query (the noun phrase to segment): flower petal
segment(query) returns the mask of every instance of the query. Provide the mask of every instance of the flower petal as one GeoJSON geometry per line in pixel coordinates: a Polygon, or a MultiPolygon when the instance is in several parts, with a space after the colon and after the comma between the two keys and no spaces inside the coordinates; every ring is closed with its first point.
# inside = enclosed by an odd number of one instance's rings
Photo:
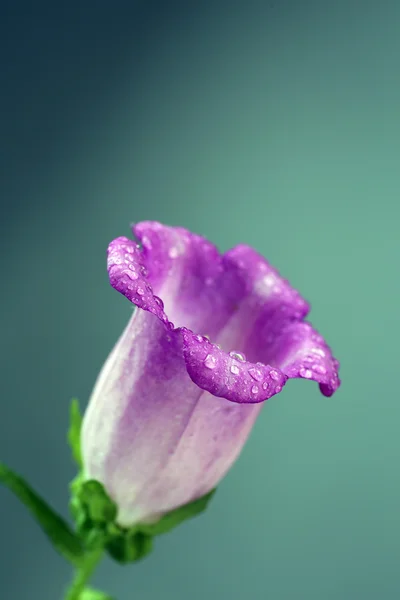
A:
{"type": "Polygon", "coordinates": [[[245,292],[240,304],[240,308],[230,321],[226,325],[225,330],[221,331],[218,337],[218,343],[228,349],[234,339],[250,361],[268,363],[268,351],[273,343],[275,337],[289,322],[303,320],[309,311],[309,305],[301,296],[263,257],[250,247],[243,245],[239,245],[229,250],[225,255],[225,263],[230,265],[231,269],[237,268],[245,283],[245,292]]]}
{"type": "Polygon", "coordinates": [[[309,305],[300,295],[264,258],[248,246],[239,245],[221,256],[213,245],[202,238],[181,228],[168,227],[155,222],[144,222],[135,226],[134,230],[143,247],[126,238],[118,238],[111,243],[109,249],[108,265],[111,284],[137,306],[154,314],[172,331],[174,324],[168,320],[172,313],[176,325],[182,322],[186,327],[175,327],[175,331],[182,335],[184,356],[189,375],[198,386],[214,395],[239,403],[255,403],[264,401],[280,391],[288,378],[301,377],[317,380],[324,395],[331,395],[340,384],[337,373],[338,365],[322,338],[303,320],[309,310],[309,305]],[[324,353],[324,365],[310,358],[309,347],[324,353]],[[246,361],[236,361],[232,355],[236,347],[248,357],[246,361]],[[213,344],[196,332],[206,332],[213,337],[213,344]],[[316,347],[317,338],[323,347],[316,347]],[[164,302],[168,313],[164,312],[164,302]]]}
{"type": "Polygon", "coordinates": [[[155,314],[160,320],[171,328],[174,326],[168,321],[162,300],[153,293],[153,289],[147,278],[148,273],[146,268],[140,248],[135,242],[125,237],[118,237],[109,244],[108,251],[107,265],[110,283],[112,287],[124,295],[129,300],[137,306],[148,312],[155,314]]]}
{"type": "Polygon", "coordinates": [[[184,343],[183,348],[187,369],[190,376],[197,385],[216,396],[223,397],[231,401],[239,403],[256,403],[261,402],[280,392],[288,377],[279,370],[266,364],[248,362],[238,353],[234,352],[226,353],[215,344],[211,344],[208,340],[195,335],[190,330],[182,330],[184,343]]]}
{"type": "Polygon", "coordinates": [[[176,327],[182,326],[214,338],[237,308],[238,303],[245,293],[243,276],[235,264],[225,263],[224,257],[220,255],[215,246],[200,236],[178,227],[170,227],[154,222],[143,222],[134,226],[133,230],[143,247],[143,260],[148,270],[148,279],[154,290],[163,300],[167,314],[176,327]]]}
{"type": "Polygon", "coordinates": [[[275,346],[275,361],[289,378],[301,378],[310,379],[318,382],[322,394],[329,397],[340,387],[340,380],[338,376],[339,362],[333,356],[329,347],[320,334],[307,322],[296,322],[289,325],[281,334],[275,346]]]}

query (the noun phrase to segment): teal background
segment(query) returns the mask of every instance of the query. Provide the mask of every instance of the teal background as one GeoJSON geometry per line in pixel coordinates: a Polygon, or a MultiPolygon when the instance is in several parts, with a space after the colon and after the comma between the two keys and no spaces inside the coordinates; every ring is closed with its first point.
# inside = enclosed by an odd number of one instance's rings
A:
{"type": "MultiPolygon", "coordinates": [[[[141,2],[3,3],[0,10],[1,68],[0,148],[1,152],[1,377],[0,458],[27,477],[63,514],[67,515],[67,483],[75,473],[65,441],[69,400],[74,394],[86,403],[98,371],[129,317],[130,305],[109,287],[105,267],[105,250],[112,237],[129,234],[129,222],[150,219],[184,226],[208,237],[224,250],[241,241],[250,244],[266,256],[312,303],[311,319],[328,340],[341,362],[342,389],[330,400],[321,396],[315,384],[295,380],[265,406],[242,456],[221,485],[207,513],[157,541],[155,553],[143,563],[123,568],[106,559],[94,581],[121,600],[273,599],[278,600],[393,600],[400,597],[399,363],[400,75],[400,3],[349,0],[160,2],[141,2]]],[[[15,600],[58,599],[71,573],[21,506],[6,490],[0,489],[0,597],[15,600]]]]}

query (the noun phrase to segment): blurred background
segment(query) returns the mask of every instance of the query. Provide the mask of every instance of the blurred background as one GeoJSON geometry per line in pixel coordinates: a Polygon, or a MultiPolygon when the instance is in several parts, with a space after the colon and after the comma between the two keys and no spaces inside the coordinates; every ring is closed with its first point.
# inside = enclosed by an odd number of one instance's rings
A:
{"type": "MultiPolygon", "coordinates": [[[[289,0],[117,1],[17,3],[3,0],[0,10],[1,291],[1,377],[0,458],[23,475],[63,514],[67,517],[67,484],[76,473],[65,440],[70,397],[77,395],[85,406],[98,371],[132,311],[128,303],[108,286],[104,253],[111,238],[129,234],[129,223],[147,218],[186,227],[209,238],[223,250],[243,241],[265,255],[312,303],[311,320],[327,339],[341,362],[342,389],[330,400],[321,396],[315,383],[294,380],[264,408],[242,456],[221,485],[207,513],[157,540],[155,552],[142,563],[123,568],[105,559],[93,582],[120,600],[272,599],[277,600],[391,600],[400,597],[399,385],[398,381],[400,217],[400,3],[396,0],[289,0]]],[[[0,597],[14,600],[59,599],[71,573],[18,501],[0,488],[0,597]]]]}

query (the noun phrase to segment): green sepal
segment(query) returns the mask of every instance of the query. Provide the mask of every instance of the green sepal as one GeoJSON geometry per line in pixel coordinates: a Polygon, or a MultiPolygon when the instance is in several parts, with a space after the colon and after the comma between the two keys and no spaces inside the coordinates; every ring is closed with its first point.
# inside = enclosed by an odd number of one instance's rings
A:
{"type": "Polygon", "coordinates": [[[70,411],[70,423],[67,435],[68,442],[71,449],[73,458],[80,470],[82,467],[82,458],[81,453],[80,440],[82,421],[82,417],[79,406],[79,401],[75,398],[71,400],[70,411]]]}
{"type": "Polygon", "coordinates": [[[117,513],[117,506],[108,496],[102,484],[94,480],[88,480],[81,483],[78,490],[77,497],[83,510],[84,510],[90,520],[96,525],[101,525],[106,524],[115,520],[117,513]]]}
{"type": "Polygon", "coordinates": [[[187,519],[194,517],[198,515],[205,510],[216,490],[212,490],[210,493],[194,501],[176,509],[165,515],[157,522],[150,524],[139,523],[128,529],[122,528],[115,524],[108,525],[108,532],[109,540],[106,544],[106,548],[109,553],[114,559],[123,564],[136,561],[142,559],[150,553],[152,549],[152,543],[155,536],[167,533],[187,519]]]}
{"type": "Polygon", "coordinates": [[[84,550],[81,542],[79,538],[70,528],[63,518],[54,511],[47,503],[44,499],[40,497],[26,481],[0,462],[0,483],[4,484],[25,506],[38,523],[43,531],[51,542],[53,546],[63,557],[76,566],[80,564],[83,557],[84,550]]]}
{"type": "Polygon", "coordinates": [[[101,484],[94,480],[90,480],[84,481],[81,473],[70,484],[71,494],[70,509],[76,525],[77,532],[85,542],[85,547],[88,549],[96,547],[98,535],[102,535],[106,541],[108,538],[107,528],[109,524],[114,522],[117,514],[117,508],[114,502],[109,498],[101,484]]]}
{"type": "Polygon", "coordinates": [[[147,535],[154,536],[166,533],[173,529],[187,519],[195,517],[204,511],[216,491],[216,488],[207,494],[166,514],[158,521],[152,524],[141,524],[136,526],[137,530],[147,535]]]}
{"type": "Polygon", "coordinates": [[[155,523],[148,524],[138,523],[129,528],[123,528],[116,523],[117,511],[117,506],[108,496],[102,484],[94,480],[84,481],[80,473],[71,484],[72,496],[70,506],[76,525],[78,533],[85,540],[85,548],[90,549],[95,547],[98,543],[98,536],[104,536],[104,545],[111,557],[121,564],[131,563],[142,559],[150,553],[152,549],[154,537],[168,532],[186,520],[196,516],[205,510],[216,490],[194,501],[176,509],[165,515],[155,523]]]}
{"type": "Polygon", "coordinates": [[[106,549],[112,558],[121,564],[125,564],[141,560],[151,552],[153,548],[153,537],[132,529],[123,529],[112,523],[108,528],[108,541],[106,544],[106,549]]]}

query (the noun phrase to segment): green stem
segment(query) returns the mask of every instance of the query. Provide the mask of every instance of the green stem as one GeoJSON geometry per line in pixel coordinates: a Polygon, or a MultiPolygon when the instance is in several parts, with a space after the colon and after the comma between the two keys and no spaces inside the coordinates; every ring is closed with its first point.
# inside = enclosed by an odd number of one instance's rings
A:
{"type": "Polygon", "coordinates": [[[77,568],[72,582],[65,596],[65,600],[80,600],[85,588],[95,569],[99,563],[103,555],[104,547],[101,545],[87,554],[80,567],[77,568]]]}

